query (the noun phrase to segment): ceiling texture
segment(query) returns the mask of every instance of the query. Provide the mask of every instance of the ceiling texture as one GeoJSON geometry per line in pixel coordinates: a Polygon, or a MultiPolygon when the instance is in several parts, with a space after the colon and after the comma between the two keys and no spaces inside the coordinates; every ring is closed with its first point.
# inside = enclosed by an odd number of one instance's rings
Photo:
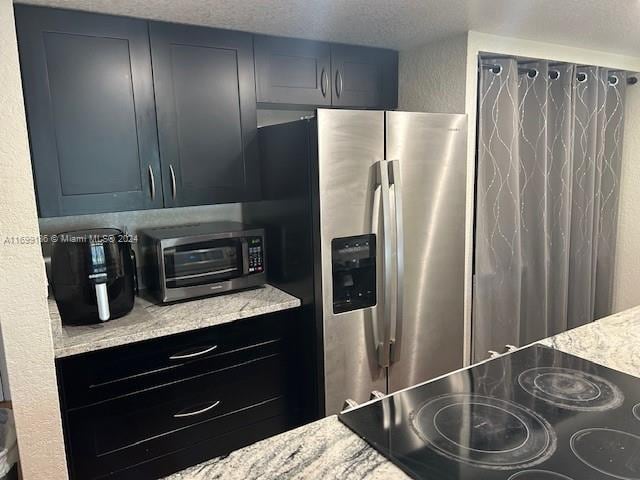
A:
{"type": "Polygon", "coordinates": [[[401,50],[419,46],[434,40],[461,33],[469,30],[561,44],[640,57],[640,0],[26,0],[21,2],[145,18],[287,36],[393,48],[401,50]]]}

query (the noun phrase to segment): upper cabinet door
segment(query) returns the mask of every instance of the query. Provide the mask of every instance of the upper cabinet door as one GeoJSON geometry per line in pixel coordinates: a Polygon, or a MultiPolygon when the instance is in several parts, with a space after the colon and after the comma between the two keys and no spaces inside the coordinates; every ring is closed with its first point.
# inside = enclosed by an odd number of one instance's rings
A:
{"type": "Polygon", "coordinates": [[[153,208],[162,207],[162,196],[147,23],[139,20],[17,5],[16,18],[23,84],[40,217],[153,208]]]}
{"type": "Polygon", "coordinates": [[[257,198],[259,194],[259,177],[256,139],[257,127],[252,38],[249,34],[198,27],[150,22],[150,32],[159,139],[163,177],[165,206],[180,206],[235,202],[257,198]]]}
{"type": "Polygon", "coordinates": [[[263,103],[279,103],[303,105],[331,105],[331,80],[330,45],[325,43],[303,40],[262,36],[254,36],[254,45],[256,76],[257,101],[263,103]]]}
{"type": "Polygon", "coordinates": [[[332,75],[332,87],[333,91],[332,102],[333,106],[385,109],[393,109],[397,107],[398,73],[398,53],[395,51],[383,49],[342,45],[332,45],[331,49],[332,75]]]}

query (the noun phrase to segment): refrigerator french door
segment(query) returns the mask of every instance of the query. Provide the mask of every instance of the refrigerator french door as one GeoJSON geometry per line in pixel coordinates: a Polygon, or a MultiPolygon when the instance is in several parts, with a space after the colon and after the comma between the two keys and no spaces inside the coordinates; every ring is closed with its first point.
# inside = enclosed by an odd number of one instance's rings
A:
{"type": "Polygon", "coordinates": [[[420,383],[462,366],[463,356],[465,192],[467,119],[465,115],[343,110],[317,110],[317,164],[323,343],[325,414],[340,412],[348,398],[360,403],[369,400],[372,391],[388,393],[420,383]]]}

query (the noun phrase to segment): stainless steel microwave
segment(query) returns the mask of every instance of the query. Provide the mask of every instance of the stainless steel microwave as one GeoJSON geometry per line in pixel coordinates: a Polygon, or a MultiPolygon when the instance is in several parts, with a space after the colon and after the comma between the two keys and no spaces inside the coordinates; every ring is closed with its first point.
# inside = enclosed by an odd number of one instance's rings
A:
{"type": "Polygon", "coordinates": [[[146,229],[139,232],[140,252],[143,259],[142,280],[144,288],[163,302],[168,302],[232,291],[263,285],[266,281],[265,248],[265,236],[263,228],[257,228],[234,222],[215,222],[180,226],[146,229]]]}

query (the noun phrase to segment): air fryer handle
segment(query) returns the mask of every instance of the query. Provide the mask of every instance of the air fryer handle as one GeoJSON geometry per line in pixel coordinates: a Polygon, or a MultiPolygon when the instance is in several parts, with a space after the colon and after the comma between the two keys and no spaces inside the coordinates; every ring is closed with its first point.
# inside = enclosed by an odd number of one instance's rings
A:
{"type": "Polygon", "coordinates": [[[111,315],[110,312],[109,299],[108,297],[107,284],[103,282],[101,283],[95,283],[95,289],[98,312],[99,319],[103,322],[109,320],[111,315]]]}
{"type": "Polygon", "coordinates": [[[139,290],[138,277],[137,264],[136,255],[133,249],[134,248],[130,248],[130,256],[132,261],[133,267],[133,276],[134,290],[135,296],[139,296],[139,290]]]}

